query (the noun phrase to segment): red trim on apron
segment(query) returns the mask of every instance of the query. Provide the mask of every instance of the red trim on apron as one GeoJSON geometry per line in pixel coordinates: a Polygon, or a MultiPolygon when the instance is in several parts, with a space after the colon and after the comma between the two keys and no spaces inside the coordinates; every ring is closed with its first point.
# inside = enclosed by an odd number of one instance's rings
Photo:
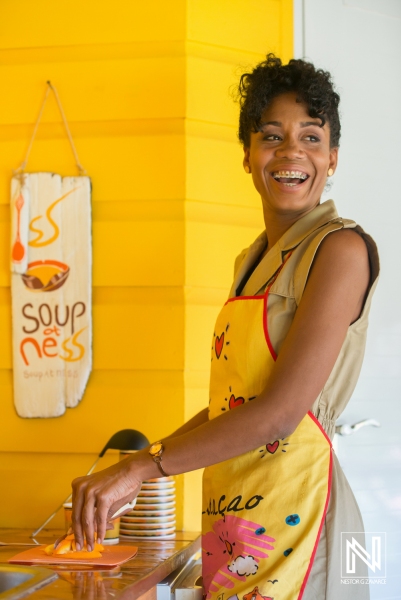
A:
{"type": "Polygon", "coordinates": [[[269,350],[274,361],[278,360],[277,359],[277,355],[274,349],[269,335],[268,326],[268,299],[270,290],[272,283],[267,289],[264,298],[263,322],[263,328],[265,337],[269,350]]]}
{"type": "Polygon", "coordinates": [[[261,299],[265,296],[263,295],[257,295],[253,296],[236,296],[232,298],[230,298],[225,302],[224,306],[231,302],[241,300],[246,300],[261,299]]]}
{"type": "MultiPolygon", "coordinates": [[[[297,600],[301,600],[312,568],[315,556],[320,539],[321,533],[326,516],[328,508],[331,493],[332,481],[332,466],[333,462],[332,451],[331,449],[330,455],[330,459],[328,477],[328,490],[324,509],[321,521],[309,564],[304,580],[301,586],[300,592],[297,600]]],[[[322,428],[321,428],[324,434],[327,436],[322,428]]],[[[316,422],[320,425],[316,419],[316,422]]],[[[330,445],[331,447],[331,443],[329,439],[330,445]]]]}
{"type": "Polygon", "coordinates": [[[278,360],[277,359],[277,355],[274,349],[269,335],[268,328],[268,298],[271,288],[275,282],[281,271],[290,257],[293,251],[290,251],[285,258],[284,261],[277,271],[273,278],[264,295],[263,325],[263,328],[267,345],[274,361],[278,360]]]}
{"type": "Polygon", "coordinates": [[[311,556],[308,568],[298,596],[297,600],[301,600],[306,587],[306,586],[313,564],[320,538],[321,533],[326,516],[328,508],[331,493],[332,481],[332,467],[333,463],[332,450],[332,444],[330,439],[327,435],[324,429],[321,424],[311,411],[308,411],[308,416],[313,420],[320,430],[326,439],[329,444],[331,449],[328,476],[328,490],[324,510],[322,516],[321,521],[315,543],[311,556]]]}
{"type": "Polygon", "coordinates": [[[332,447],[332,443],[321,424],[315,416],[311,411],[307,411],[309,412],[307,413],[310,417],[316,424],[319,428],[325,437],[331,447],[332,447]]]}

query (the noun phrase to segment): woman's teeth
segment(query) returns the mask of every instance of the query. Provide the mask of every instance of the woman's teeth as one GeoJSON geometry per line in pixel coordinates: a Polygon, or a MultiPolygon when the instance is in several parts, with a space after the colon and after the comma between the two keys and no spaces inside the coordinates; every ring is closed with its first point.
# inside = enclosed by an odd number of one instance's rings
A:
{"type": "Polygon", "coordinates": [[[275,180],[288,186],[288,187],[292,187],[301,183],[307,179],[308,175],[304,172],[296,171],[282,170],[284,171],[278,171],[271,174],[275,180]]]}

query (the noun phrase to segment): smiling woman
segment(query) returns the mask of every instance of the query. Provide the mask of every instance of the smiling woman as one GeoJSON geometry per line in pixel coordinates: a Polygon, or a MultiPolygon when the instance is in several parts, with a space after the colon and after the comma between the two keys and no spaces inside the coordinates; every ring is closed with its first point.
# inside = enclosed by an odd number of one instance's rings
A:
{"type": "Polygon", "coordinates": [[[91,549],[95,530],[102,541],[108,517],[138,494],[143,481],[166,473],[173,475],[205,467],[203,486],[203,582],[205,598],[235,600],[250,597],[312,600],[367,599],[370,593],[365,585],[349,591],[341,588],[340,543],[341,531],[363,531],[362,519],[354,497],[330,445],[336,420],[352,395],[362,365],[369,309],[379,270],[375,243],[355,222],[338,217],[333,201],[319,203],[327,178],[336,170],[339,140],[338,97],[327,74],[300,59],[283,66],[278,58],[272,56],[241,78],[239,89],[241,110],[239,136],[244,148],[244,165],[261,197],[265,229],[255,242],[237,257],[234,280],[228,299],[218,316],[213,334],[209,406],[173,434],[108,469],[73,481],[73,525],[78,548],[85,536],[91,549]]]}

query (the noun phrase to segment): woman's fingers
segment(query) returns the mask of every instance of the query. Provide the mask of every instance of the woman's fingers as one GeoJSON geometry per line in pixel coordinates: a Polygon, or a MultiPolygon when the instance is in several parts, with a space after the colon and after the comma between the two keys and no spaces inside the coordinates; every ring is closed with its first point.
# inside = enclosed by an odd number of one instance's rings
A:
{"type": "Polygon", "coordinates": [[[81,522],[84,535],[85,535],[87,546],[88,551],[92,551],[94,546],[95,520],[95,500],[96,500],[94,491],[90,489],[90,485],[86,490],[85,497],[85,501],[82,509],[81,516],[81,522]]]}
{"type": "MultiPolygon", "coordinates": [[[[96,515],[97,539],[98,543],[102,543],[104,539],[106,531],[108,527],[109,516],[110,510],[109,511],[110,505],[106,498],[100,498],[97,503],[96,515]]],[[[111,515],[115,513],[111,513],[111,515]]]]}
{"type": "Polygon", "coordinates": [[[81,477],[76,479],[72,483],[72,528],[73,528],[77,551],[83,549],[84,535],[82,527],[81,516],[85,500],[85,496],[86,478],[81,477]]]}
{"type": "MultiPolygon", "coordinates": [[[[101,495],[97,496],[96,492],[92,489],[86,478],[80,478],[73,481],[73,505],[72,522],[74,535],[78,550],[82,548],[86,537],[88,550],[93,548],[95,530],[97,533],[97,540],[101,543],[104,538],[106,530],[113,529],[113,525],[109,521],[108,517],[113,515],[118,509],[113,510],[109,509],[112,500],[107,500],[107,497],[101,495]]],[[[126,503],[122,501],[121,505],[126,503]]]]}

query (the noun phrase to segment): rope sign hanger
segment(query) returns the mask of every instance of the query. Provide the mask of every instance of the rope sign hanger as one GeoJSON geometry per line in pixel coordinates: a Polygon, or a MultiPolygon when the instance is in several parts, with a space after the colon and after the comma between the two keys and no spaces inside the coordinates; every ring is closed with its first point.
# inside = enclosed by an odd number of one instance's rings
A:
{"type": "Polygon", "coordinates": [[[53,91],[56,100],[63,122],[68,139],[69,140],[79,174],[81,176],[85,175],[86,171],[82,166],[79,160],[77,151],[75,147],[65,114],[56,88],[52,85],[50,81],[46,81],[47,86],[45,94],[34,128],[26,153],[24,160],[14,173],[16,174],[23,173],[27,164],[34,140],[36,136],[39,124],[41,120],[48,97],[51,91],[53,91]]]}

